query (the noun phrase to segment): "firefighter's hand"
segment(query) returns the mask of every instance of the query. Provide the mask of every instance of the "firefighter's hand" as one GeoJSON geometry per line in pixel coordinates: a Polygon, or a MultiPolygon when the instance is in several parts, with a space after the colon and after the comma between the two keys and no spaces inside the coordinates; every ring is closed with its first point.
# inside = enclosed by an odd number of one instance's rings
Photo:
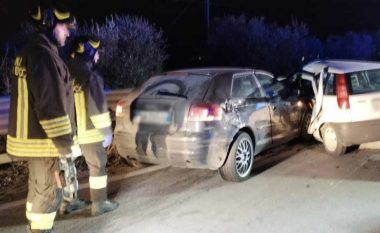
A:
{"type": "Polygon", "coordinates": [[[111,145],[112,141],[112,134],[107,134],[109,135],[106,135],[104,140],[102,144],[104,148],[105,147],[106,148],[111,145]]]}
{"type": "Polygon", "coordinates": [[[75,158],[81,156],[82,154],[81,150],[78,144],[74,144],[76,145],[71,146],[72,156],[75,158]]]}

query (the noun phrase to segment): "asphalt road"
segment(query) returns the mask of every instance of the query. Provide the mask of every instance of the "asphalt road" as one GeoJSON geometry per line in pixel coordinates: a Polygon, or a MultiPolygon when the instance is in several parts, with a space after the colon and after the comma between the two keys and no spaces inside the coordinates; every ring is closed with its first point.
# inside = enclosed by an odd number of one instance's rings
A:
{"type": "MultiPolygon", "coordinates": [[[[318,233],[332,232],[337,233],[376,233],[380,231],[380,150],[361,149],[338,158],[326,155],[321,144],[305,145],[292,143],[278,148],[257,159],[252,177],[247,181],[240,183],[224,182],[217,171],[190,169],[171,168],[111,183],[112,196],[121,204],[116,211],[94,218],[88,217],[89,209],[69,216],[58,217],[55,227],[55,232],[106,232],[161,233],[245,232],[318,233]]],[[[0,211],[0,232],[26,232],[22,205],[21,207],[0,211]]]]}

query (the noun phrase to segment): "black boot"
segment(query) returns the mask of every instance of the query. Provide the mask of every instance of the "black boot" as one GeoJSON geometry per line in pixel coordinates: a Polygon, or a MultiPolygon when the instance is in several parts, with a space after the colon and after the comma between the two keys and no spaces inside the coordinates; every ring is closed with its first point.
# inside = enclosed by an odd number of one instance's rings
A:
{"type": "Polygon", "coordinates": [[[119,204],[119,203],[114,201],[108,200],[106,200],[102,202],[96,202],[92,203],[91,210],[91,215],[94,216],[98,216],[104,213],[112,211],[118,208],[119,204]]]}
{"type": "Polygon", "coordinates": [[[103,188],[101,189],[90,189],[90,194],[92,203],[91,210],[91,215],[93,216],[97,216],[102,214],[108,212],[115,210],[119,205],[119,203],[107,199],[107,188],[103,188]]]}
{"type": "Polygon", "coordinates": [[[62,202],[59,210],[59,214],[62,215],[68,214],[79,211],[87,207],[90,203],[87,202],[78,198],[77,198],[69,202],[65,200],[62,202]]]}

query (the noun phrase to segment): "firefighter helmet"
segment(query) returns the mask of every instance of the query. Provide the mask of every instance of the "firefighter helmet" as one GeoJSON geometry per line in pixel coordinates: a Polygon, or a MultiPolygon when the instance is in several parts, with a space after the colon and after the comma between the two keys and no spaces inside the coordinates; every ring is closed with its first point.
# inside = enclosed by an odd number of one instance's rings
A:
{"type": "Polygon", "coordinates": [[[91,37],[85,37],[80,39],[76,41],[74,47],[75,49],[74,54],[85,57],[87,59],[93,59],[95,54],[99,50],[100,46],[100,39],[94,36],[89,36],[91,37]]]}
{"type": "Polygon", "coordinates": [[[41,4],[37,5],[35,5],[29,12],[33,22],[39,27],[47,29],[51,29],[52,28],[58,23],[64,23],[68,24],[71,28],[75,28],[76,26],[76,20],[75,18],[70,11],[62,7],[58,6],[48,6],[41,4]]]}

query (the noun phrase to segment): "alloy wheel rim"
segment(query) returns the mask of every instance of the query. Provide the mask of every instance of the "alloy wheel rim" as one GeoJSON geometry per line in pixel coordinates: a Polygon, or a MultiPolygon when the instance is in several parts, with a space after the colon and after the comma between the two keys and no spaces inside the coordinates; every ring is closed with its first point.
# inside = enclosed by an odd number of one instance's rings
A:
{"type": "Polygon", "coordinates": [[[240,141],[237,147],[236,154],[236,170],[238,174],[240,177],[244,177],[248,175],[251,169],[253,157],[252,146],[251,142],[247,139],[245,138],[241,140],[240,141]]]}

